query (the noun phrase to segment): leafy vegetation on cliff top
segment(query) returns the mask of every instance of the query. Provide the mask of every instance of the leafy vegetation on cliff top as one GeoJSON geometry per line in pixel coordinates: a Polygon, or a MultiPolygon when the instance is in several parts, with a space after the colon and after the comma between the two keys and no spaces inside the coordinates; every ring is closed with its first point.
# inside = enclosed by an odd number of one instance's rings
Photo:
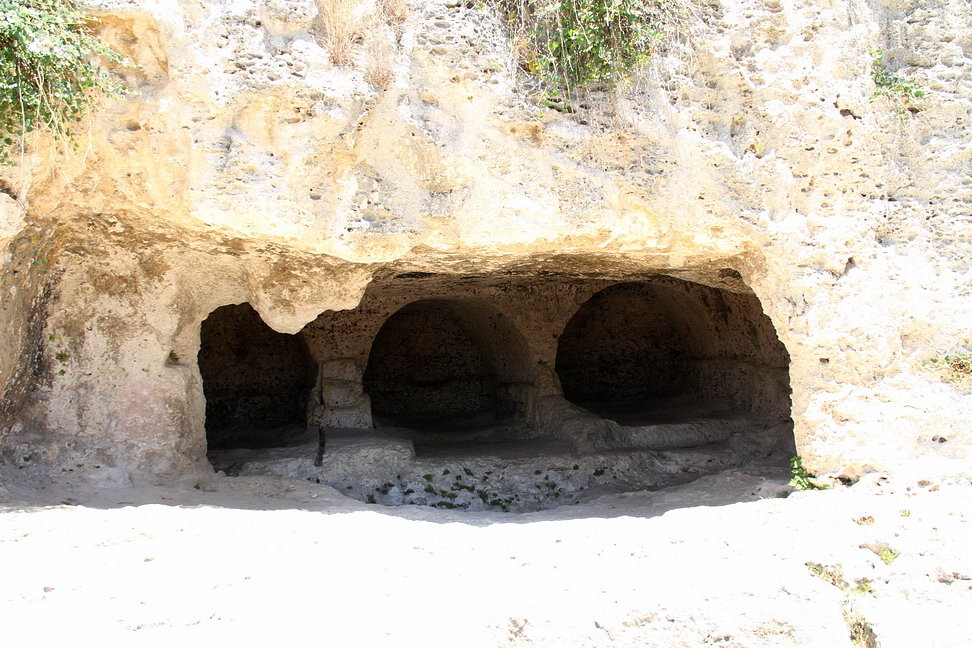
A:
{"type": "Polygon", "coordinates": [[[9,163],[23,136],[35,130],[47,130],[58,140],[67,141],[71,134],[71,125],[79,120],[98,91],[116,91],[117,87],[113,80],[93,63],[96,56],[119,60],[119,56],[96,37],[91,28],[96,19],[86,15],[73,0],[0,0],[0,163],[9,163]]]}
{"type": "Polygon", "coordinates": [[[523,67],[540,76],[551,85],[569,93],[574,86],[597,82],[613,82],[628,75],[637,66],[645,63],[663,40],[673,34],[681,25],[684,11],[679,0],[496,0],[505,13],[516,36],[520,39],[519,54],[523,67]]]}

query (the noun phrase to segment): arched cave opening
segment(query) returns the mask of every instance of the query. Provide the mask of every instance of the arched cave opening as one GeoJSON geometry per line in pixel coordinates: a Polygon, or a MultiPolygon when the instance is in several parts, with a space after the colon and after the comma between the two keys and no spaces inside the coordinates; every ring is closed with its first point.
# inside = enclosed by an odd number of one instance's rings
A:
{"type": "Polygon", "coordinates": [[[199,360],[207,403],[207,430],[212,466],[229,474],[296,476],[328,485],[362,501],[477,510],[537,510],[625,489],[661,488],[732,467],[781,470],[794,452],[789,395],[789,356],[758,299],[731,269],[706,275],[706,285],[652,273],[610,276],[575,271],[561,273],[528,271],[473,275],[444,275],[420,272],[392,274],[373,281],[355,308],[323,311],[295,337],[272,332],[248,305],[219,308],[203,325],[199,360]]]}
{"type": "Polygon", "coordinates": [[[372,344],[362,382],[371,399],[371,410],[377,427],[412,440],[418,454],[467,450],[472,453],[477,446],[507,442],[524,437],[526,428],[517,396],[517,387],[530,379],[528,350],[525,341],[501,313],[484,303],[469,299],[426,299],[407,304],[389,317],[381,327],[372,344]]]}
{"type": "Polygon", "coordinates": [[[248,303],[218,307],[202,322],[198,360],[206,403],[206,436],[209,449],[262,448],[283,447],[304,441],[307,435],[306,425],[308,397],[316,382],[317,368],[300,334],[290,335],[272,330],[248,303]]]}
{"type": "Polygon", "coordinates": [[[567,400],[624,426],[641,426],[747,416],[780,422],[789,418],[789,356],[757,297],[661,276],[650,281],[615,284],[595,294],[577,310],[560,335],[555,366],[567,400]]]}

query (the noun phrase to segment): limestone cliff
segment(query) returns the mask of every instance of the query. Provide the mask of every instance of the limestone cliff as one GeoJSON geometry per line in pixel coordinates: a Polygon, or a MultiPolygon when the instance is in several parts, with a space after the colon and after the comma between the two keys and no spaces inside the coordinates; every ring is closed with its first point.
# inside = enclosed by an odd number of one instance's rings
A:
{"type": "Polygon", "coordinates": [[[7,467],[51,479],[75,473],[103,481],[177,480],[207,471],[204,383],[197,361],[201,324],[217,307],[247,302],[279,333],[332,331],[315,359],[320,369],[309,420],[319,422],[342,403],[370,417],[361,387],[371,337],[394,309],[419,299],[479,299],[514,321],[532,366],[500,381],[525,385],[513,399],[524,409],[562,389],[551,367],[566,320],[596,291],[616,283],[669,280],[732,297],[700,309],[728,329],[770,325],[785,351],[747,355],[714,341],[701,356],[710,380],[763,382],[746,399],[765,400],[787,356],[796,446],[811,470],[854,478],[866,470],[961,470],[968,467],[972,394],[929,361],[972,346],[972,9],[963,0],[737,0],[686,3],[686,38],[660,49],[647,69],[619,89],[589,92],[567,113],[546,107],[535,80],[521,69],[503,21],[488,5],[439,0],[412,2],[405,22],[365,26],[347,64],[334,65],[314,1],[102,0],[90,6],[104,38],[132,62],[115,70],[128,89],[126,96],[104,100],[85,123],[79,149],[66,155],[40,139],[31,142],[20,164],[0,171],[0,240],[3,244],[0,447],[7,467]],[[911,111],[876,93],[873,70],[875,50],[884,50],[883,65],[927,90],[911,111]],[[735,300],[757,300],[752,320],[729,320],[735,300]],[[343,393],[328,409],[328,390],[343,393]]]}

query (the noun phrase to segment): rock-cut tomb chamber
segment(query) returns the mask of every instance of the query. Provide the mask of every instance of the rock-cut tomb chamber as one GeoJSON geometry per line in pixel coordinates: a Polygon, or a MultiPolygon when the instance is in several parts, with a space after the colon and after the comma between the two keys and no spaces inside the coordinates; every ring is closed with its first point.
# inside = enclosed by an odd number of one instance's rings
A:
{"type": "MultiPolygon", "coordinates": [[[[499,274],[456,276],[407,271],[372,282],[356,308],[323,313],[292,336],[271,330],[248,303],[215,309],[201,324],[199,365],[206,401],[206,433],[211,463],[231,474],[269,473],[312,479],[378,502],[410,502],[467,507],[497,501],[504,507],[547,506],[576,499],[586,490],[655,487],[754,461],[784,460],[795,452],[790,418],[788,355],[756,296],[651,273],[617,279],[499,274]],[[444,477],[447,489],[424,476],[444,477]]],[[[738,282],[738,272],[726,269],[722,274],[738,282]]]]}
{"type": "Polygon", "coordinates": [[[76,131],[84,138],[70,155],[35,131],[0,172],[0,475],[4,484],[214,484],[214,475],[274,475],[328,484],[361,501],[471,509],[530,510],[626,489],[657,488],[735,466],[767,464],[783,468],[793,454],[822,479],[854,481],[866,473],[958,474],[969,471],[972,390],[955,363],[972,351],[972,184],[968,177],[972,118],[972,7],[963,0],[935,2],[685,2],[680,35],[663,40],[646,66],[612,91],[592,86],[566,104],[543,94],[493,3],[411,2],[404,20],[369,22],[347,60],[336,62],[319,20],[324,0],[144,3],[90,2],[99,37],[130,60],[126,67],[102,62],[126,92],[102,99],[76,131]],[[876,85],[895,77],[924,92],[908,100],[876,85]]]}

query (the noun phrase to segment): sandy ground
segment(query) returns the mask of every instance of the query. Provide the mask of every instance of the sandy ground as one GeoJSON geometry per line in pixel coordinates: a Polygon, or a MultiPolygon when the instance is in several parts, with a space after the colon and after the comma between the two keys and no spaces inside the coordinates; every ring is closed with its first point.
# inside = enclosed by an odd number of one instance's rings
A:
{"type": "Polygon", "coordinates": [[[607,496],[589,503],[529,514],[457,513],[422,507],[385,508],[353,501],[324,486],[264,478],[222,478],[215,492],[153,488],[75,492],[0,488],[0,617],[7,646],[91,637],[159,645],[182,637],[254,645],[299,640],[330,646],[799,646],[966,647],[972,640],[972,486],[968,478],[928,481],[886,480],[872,475],[852,487],[774,497],[787,476],[764,468],[732,471],[666,490],[607,496]]]}

